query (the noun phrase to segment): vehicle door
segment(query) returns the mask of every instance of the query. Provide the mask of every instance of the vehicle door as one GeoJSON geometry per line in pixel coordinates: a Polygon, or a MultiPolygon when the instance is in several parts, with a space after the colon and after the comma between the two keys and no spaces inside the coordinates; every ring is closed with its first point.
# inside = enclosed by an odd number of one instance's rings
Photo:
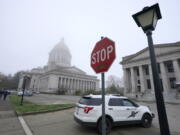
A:
{"type": "Polygon", "coordinates": [[[123,106],[122,99],[118,98],[110,98],[109,101],[107,111],[109,114],[110,115],[112,116],[115,122],[122,121],[124,121],[126,117],[125,118],[126,114],[126,110],[124,109],[127,109],[123,106]]]}
{"type": "Polygon", "coordinates": [[[126,121],[137,120],[138,116],[139,112],[140,113],[137,108],[138,108],[138,105],[131,101],[132,100],[126,99],[122,99],[123,108],[125,108],[123,110],[125,111],[124,116],[124,118],[126,121]]]}

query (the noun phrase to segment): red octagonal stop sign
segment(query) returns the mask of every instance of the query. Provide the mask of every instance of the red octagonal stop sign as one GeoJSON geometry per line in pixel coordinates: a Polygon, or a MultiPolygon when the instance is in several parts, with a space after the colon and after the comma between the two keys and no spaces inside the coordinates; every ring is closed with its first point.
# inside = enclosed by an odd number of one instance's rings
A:
{"type": "Polygon", "coordinates": [[[107,38],[105,38],[103,39],[96,43],[96,44],[91,54],[91,66],[97,74],[98,73],[107,72],[110,67],[112,64],[116,56],[115,53],[115,42],[107,38]]]}

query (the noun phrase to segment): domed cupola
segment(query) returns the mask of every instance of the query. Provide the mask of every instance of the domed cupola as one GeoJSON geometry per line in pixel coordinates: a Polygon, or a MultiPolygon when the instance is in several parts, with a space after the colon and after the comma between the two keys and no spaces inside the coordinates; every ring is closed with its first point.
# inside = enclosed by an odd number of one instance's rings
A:
{"type": "Polygon", "coordinates": [[[68,47],[67,46],[64,42],[64,39],[60,39],[62,40],[53,48],[49,54],[48,66],[57,65],[57,66],[70,67],[71,65],[71,54],[68,47]]]}

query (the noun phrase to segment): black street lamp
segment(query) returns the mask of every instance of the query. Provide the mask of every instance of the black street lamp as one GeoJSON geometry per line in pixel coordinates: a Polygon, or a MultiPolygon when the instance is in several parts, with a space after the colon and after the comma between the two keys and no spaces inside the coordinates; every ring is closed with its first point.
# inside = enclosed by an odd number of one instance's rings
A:
{"type": "Polygon", "coordinates": [[[29,78],[29,77],[25,75],[23,81],[23,86],[22,87],[23,91],[21,99],[21,101],[20,105],[23,105],[24,93],[26,86],[27,81],[29,78]]]}
{"type": "Polygon", "coordinates": [[[166,112],[163,95],[162,92],[162,86],[160,82],[156,60],[153,43],[152,35],[152,31],[155,30],[155,29],[158,19],[162,19],[160,11],[159,6],[160,5],[156,4],[150,7],[146,7],[141,11],[133,15],[133,18],[138,26],[142,28],[144,32],[147,36],[148,41],[149,51],[151,63],[152,68],[153,78],[155,93],[157,107],[158,115],[159,120],[160,128],[161,135],[170,135],[169,127],[167,117],[166,112]]]}

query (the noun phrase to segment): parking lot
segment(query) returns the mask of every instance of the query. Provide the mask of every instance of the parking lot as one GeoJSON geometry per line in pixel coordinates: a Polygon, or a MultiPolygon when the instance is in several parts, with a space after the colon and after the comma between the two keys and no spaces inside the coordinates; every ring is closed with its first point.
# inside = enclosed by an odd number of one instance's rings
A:
{"type": "MultiPolygon", "coordinates": [[[[50,113],[34,115],[24,116],[25,121],[26,121],[34,135],[76,135],[74,134],[83,135],[94,135],[98,134],[95,128],[86,128],[81,126],[74,121],[73,116],[74,108],[66,110],[50,113]]],[[[142,103],[140,104],[145,104],[150,106],[152,110],[156,115],[155,119],[153,120],[152,127],[147,129],[137,125],[130,126],[116,127],[112,129],[111,135],[136,135],[134,134],[141,135],[159,135],[159,127],[157,115],[156,107],[155,103],[142,103]]],[[[180,123],[180,117],[179,115],[180,105],[166,104],[167,110],[167,112],[171,134],[176,135],[180,135],[180,131],[179,127],[180,123]]],[[[44,95],[40,94],[32,97],[28,97],[28,100],[32,99],[36,102],[37,102],[39,98],[41,102],[41,105],[46,98],[46,103],[50,104],[50,102],[55,103],[60,103],[60,101],[63,101],[63,103],[68,102],[74,102],[78,101],[79,97],[67,96],[58,96],[60,97],[53,95],[44,95]],[[48,96],[47,100],[46,96],[48,96]],[[34,99],[37,98],[36,100],[34,99]]]]}

